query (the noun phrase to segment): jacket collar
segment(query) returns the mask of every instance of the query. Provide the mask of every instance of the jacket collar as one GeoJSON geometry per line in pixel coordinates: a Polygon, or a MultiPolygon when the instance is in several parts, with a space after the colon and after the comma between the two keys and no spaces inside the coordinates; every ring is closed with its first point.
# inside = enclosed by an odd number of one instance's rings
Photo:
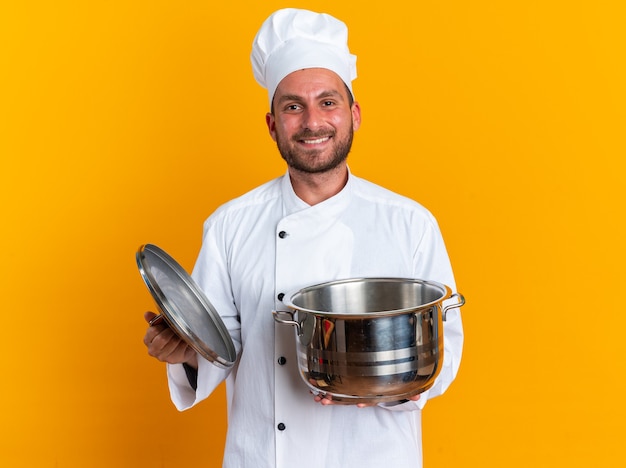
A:
{"type": "Polygon", "coordinates": [[[348,180],[345,186],[339,193],[328,199],[318,204],[311,206],[298,197],[293,188],[288,170],[282,178],[281,185],[283,204],[283,212],[286,217],[301,211],[307,210],[314,212],[321,210],[327,216],[331,216],[344,210],[348,205],[354,182],[354,178],[348,167],[348,180]]]}

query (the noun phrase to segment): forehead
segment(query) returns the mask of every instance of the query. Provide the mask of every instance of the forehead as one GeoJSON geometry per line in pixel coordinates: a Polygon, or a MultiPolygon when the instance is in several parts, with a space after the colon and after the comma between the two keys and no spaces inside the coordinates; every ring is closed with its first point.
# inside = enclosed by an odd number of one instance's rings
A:
{"type": "Polygon", "coordinates": [[[285,95],[306,97],[315,96],[321,93],[336,93],[340,95],[344,98],[347,98],[347,91],[346,86],[338,75],[330,70],[322,68],[309,68],[295,71],[286,76],[279,84],[274,95],[274,100],[285,95]]]}

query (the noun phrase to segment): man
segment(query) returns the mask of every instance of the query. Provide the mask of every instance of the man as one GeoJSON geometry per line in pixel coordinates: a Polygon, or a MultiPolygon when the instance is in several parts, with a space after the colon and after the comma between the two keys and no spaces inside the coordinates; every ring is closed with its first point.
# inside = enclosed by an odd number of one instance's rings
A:
{"type": "MultiPolygon", "coordinates": [[[[233,370],[220,369],[198,356],[163,325],[149,327],[144,339],[150,354],[167,363],[171,398],[178,409],[185,410],[206,398],[226,378],[229,422],[223,467],[234,468],[381,468],[413,468],[421,466],[421,410],[428,399],[444,392],[456,375],[460,361],[463,335],[458,308],[448,313],[444,329],[444,363],[434,387],[409,401],[392,406],[339,405],[326,398],[312,396],[298,374],[293,328],[273,322],[271,311],[284,309],[281,301],[285,292],[336,279],[359,277],[411,277],[441,282],[454,289],[454,280],[446,250],[435,219],[420,204],[351,175],[346,162],[353,136],[361,121],[360,105],[353,100],[352,81],[356,76],[356,58],[348,51],[346,26],[331,16],[287,8],[269,16],[253,42],[252,61],[256,80],[268,90],[271,112],[266,115],[268,129],[288,167],[288,173],[220,207],[204,224],[203,244],[192,275],[221,316],[232,337],[239,357],[233,370]]],[[[155,315],[149,312],[144,316],[149,322],[155,315]]]]}

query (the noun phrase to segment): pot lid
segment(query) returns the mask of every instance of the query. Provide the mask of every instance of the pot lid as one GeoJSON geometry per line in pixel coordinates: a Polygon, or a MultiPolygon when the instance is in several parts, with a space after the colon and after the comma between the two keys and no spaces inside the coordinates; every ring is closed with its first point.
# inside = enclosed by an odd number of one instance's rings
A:
{"type": "Polygon", "coordinates": [[[140,247],[136,254],[136,260],[142,278],[150,292],[162,316],[170,328],[183,340],[203,357],[219,367],[230,368],[236,360],[236,351],[232,340],[224,324],[216,310],[194,281],[180,265],[162,249],[152,244],[145,244],[140,247]]]}

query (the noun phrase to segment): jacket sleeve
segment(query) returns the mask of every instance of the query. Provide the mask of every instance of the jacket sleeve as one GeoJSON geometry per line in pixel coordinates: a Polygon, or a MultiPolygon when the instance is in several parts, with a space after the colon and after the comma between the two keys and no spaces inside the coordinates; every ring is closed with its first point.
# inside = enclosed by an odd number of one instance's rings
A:
{"type": "MultiPolygon", "coordinates": [[[[227,248],[219,211],[205,222],[202,246],[192,274],[192,277],[217,311],[229,332],[238,355],[241,348],[240,327],[239,315],[235,306],[230,285],[227,258],[227,248]]],[[[221,369],[198,355],[197,387],[195,391],[190,384],[182,364],[167,364],[168,383],[172,400],[177,409],[181,411],[190,408],[206,398],[229,376],[231,369],[221,369]]]]}
{"type": "MultiPolygon", "coordinates": [[[[444,393],[456,377],[461,361],[464,337],[460,309],[455,308],[449,310],[446,315],[446,319],[443,323],[444,349],[443,363],[441,370],[432,387],[421,394],[420,399],[416,402],[411,401],[394,406],[382,406],[391,411],[411,411],[422,409],[428,400],[444,393]]],[[[456,286],[450,262],[444,242],[436,221],[432,217],[420,230],[423,234],[418,237],[419,241],[414,254],[414,277],[422,279],[440,282],[450,287],[453,293],[456,292],[456,286]]],[[[444,304],[449,305],[454,304],[455,299],[451,299],[444,304]]]]}

